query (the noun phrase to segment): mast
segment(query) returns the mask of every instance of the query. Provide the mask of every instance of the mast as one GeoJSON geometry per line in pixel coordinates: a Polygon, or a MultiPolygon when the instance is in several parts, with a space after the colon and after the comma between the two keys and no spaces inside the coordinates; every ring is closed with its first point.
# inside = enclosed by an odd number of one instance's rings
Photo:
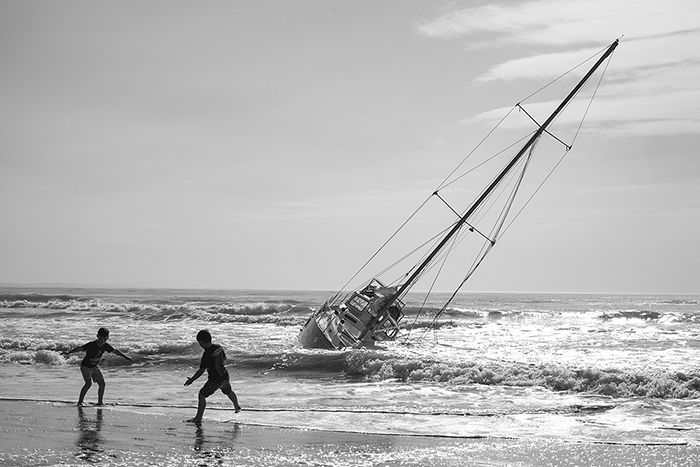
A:
{"type": "Polygon", "coordinates": [[[619,38],[612,43],[594,65],[533,135],[508,164],[485,190],[435,248],[430,253],[426,258],[415,270],[408,280],[401,285],[393,299],[388,302],[383,308],[385,309],[411,287],[418,277],[445,245],[460,229],[465,224],[469,218],[480,206],[521,158],[532,146],[561,111],[571,100],[585,83],[598,68],[610,55],[615,49],[619,42],[619,38]]]}

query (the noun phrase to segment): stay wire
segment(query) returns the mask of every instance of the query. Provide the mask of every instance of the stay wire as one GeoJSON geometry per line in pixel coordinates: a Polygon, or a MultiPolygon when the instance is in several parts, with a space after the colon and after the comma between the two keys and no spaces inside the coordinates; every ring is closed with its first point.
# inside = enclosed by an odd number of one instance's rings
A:
{"type": "MultiPolygon", "coordinates": [[[[477,269],[494,246],[496,242],[484,242],[480,251],[475,258],[474,262],[462,281],[444,305],[434,316],[429,328],[434,328],[437,321],[454,299],[464,285],[477,269]]],[[[530,162],[532,158],[538,139],[530,150],[518,177],[518,180],[512,190],[508,201],[499,215],[498,220],[491,235],[495,238],[503,225],[512,206],[515,199],[516,195],[519,190],[530,162]]],[[[427,329],[419,338],[419,340],[423,338],[428,331],[427,329]]]]}
{"type": "MultiPolygon", "coordinates": [[[[560,79],[589,61],[602,52],[600,51],[578,64],[532,93],[510,108],[510,110],[499,121],[482,139],[477,145],[448,175],[438,186],[434,193],[444,188],[445,184],[452,176],[466,161],[490,136],[495,131],[520,103],[527,100],[560,79]]],[[[364,269],[386,246],[427,203],[433,195],[431,194],[399,227],[378,249],[341,288],[340,291],[344,290],[364,269]]],[[[598,86],[601,84],[599,80],[598,86]]],[[[467,174],[463,174],[460,178],[467,174]]]]}
{"type": "Polygon", "coordinates": [[[518,144],[533,135],[537,130],[533,130],[508,146],[499,151],[492,156],[470,169],[452,180],[448,183],[443,183],[437,192],[452,185],[477,169],[491,161],[518,144]]]}
{"type": "MultiPolygon", "coordinates": [[[[384,274],[418,251],[423,248],[431,242],[434,241],[441,235],[448,231],[455,224],[453,223],[424,242],[388,266],[384,269],[378,272],[377,276],[384,274]]],[[[406,273],[402,274],[402,278],[403,277],[409,274],[413,270],[414,266],[406,273]]],[[[423,258],[427,257],[427,252],[421,257],[423,258]]],[[[420,263],[420,259],[419,261],[416,263],[420,263]]]]}
{"type": "Polygon", "coordinates": [[[432,195],[425,199],[417,209],[402,223],[399,227],[378,249],[360,268],[341,288],[341,291],[345,289],[367,266],[386,246],[408,223],[427,203],[432,197],[432,195]]]}
{"type": "Polygon", "coordinates": [[[443,188],[445,184],[452,176],[469,158],[498,128],[515,109],[517,107],[513,105],[510,109],[501,119],[482,139],[463,159],[445,178],[438,186],[435,191],[439,191],[443,188]]]}
{"type": "Polygon", "coordinates": [[[576,132],[571,142],[569,149],[570,150],[574,143],[580,131],[589,111],[595,97],[596,96],[603,79],[611,62],[614,53],[608,57],[605,65],[592,94],[585,111],[580,121],[576,132]]]}
{"type": "Polygon", "coordinates": [[[576,65],[541,87],[517,103],[519,104],[527,100],[553,84],[565,76],[569,74],[586,63],[590,61],[595,57],[599,55],[606,50],[610,46],[605,46],[597,52],[588,58],[576,65]]]}
{"type": "Polygon", "coordinates": [[[602,82],[604,76],[609,66],[612,55],[610,56],[606,62],[606,66],[605,66],[587,106],[586,110],[579,124],[576,132],[572,140],[571,144],[547,175],[508,224],[499,238],[500,238],[509,230],[512,225],[551,176],[569,153],[581,129],[594,98],[602,82]]]}
{"type": "Polygon", "coordinates": [[[426,294],[422,304],[418,311],[410,328],[409,329],[405,339],[408,339],[418,320],[425,308],[427,301],[430,296],[441,273],[441,272],[445,265],[449,256],[449,252],[451,252],[455,245],[457,240],[456,236],[452,241],[449,249],[447,253],[442,260],[440,267],[436,273],[434,277],[430,287],[426,294]]]}

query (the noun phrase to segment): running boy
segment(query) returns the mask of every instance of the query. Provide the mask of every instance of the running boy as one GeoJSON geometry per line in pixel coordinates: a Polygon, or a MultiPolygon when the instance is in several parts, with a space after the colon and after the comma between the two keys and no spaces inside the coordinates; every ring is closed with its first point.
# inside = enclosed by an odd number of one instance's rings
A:
{"type": "Polygon", "coordinates": [[[109,329],[102,327],[97,331],[97,339],[66,352],[68,354],[84,350],[86,354],[81,363],[81,372],[85,383],[80,392],[79,399],[77,405],[82,407],[84,398],[93,381],[97,383],[99,387],[98,392],[98,405],[103,405],[103,398],[106,385],[102,374],[98,366],[104,352],[112,352],[130,361],[134,361],[106,342],[109,338],[109,329]]]}
{"type": "Polygon", "coordinates": [[[242,409],[238,403],[237,397],[230,385],[228,372],[225,366],[226,357],[223,348],[217,344],[213,344],[211,334],[206,330],[200,330],[196,337],[198,344],[205,350],[201,359],[200,367],[194,375],[186,380],[183,386],[188,386],[196,380],[207,370],[208,374],[208,379],[204,386],[200,389],[198,399],[198,407],[196,416],[186,421],[200,423],[206,406],[206,398],[213,394],[218,388],[233,402],[236,414],[242,409]]]}

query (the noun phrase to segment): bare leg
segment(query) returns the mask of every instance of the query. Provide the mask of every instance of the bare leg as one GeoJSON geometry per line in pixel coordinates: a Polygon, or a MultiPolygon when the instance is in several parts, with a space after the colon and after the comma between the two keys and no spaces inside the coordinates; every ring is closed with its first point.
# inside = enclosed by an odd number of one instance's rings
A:
{"type": "Polygon", "coordinates": [[[206,397],[200,392],[198,398],[198,407],[196,416],[193,418],[186,421],[190,422],[194,422],[197,423],[201,422],[206,406],[206,397]]]}
{"type": "Polygon", "coordinates": [[[77,405],[80,406],[83,404],[84,397],[92,384],[92,375],[90,369],[85,367],[81,366],[81,371],[83,378],[85,382],[81,389],[77,405]]]}
{"type": "Polygon", "coordinates": [[[81,389],[79,397],[77,404],[79,406],[83,405],[83,401],[86,394],[92,384],[91,382],[86,382],[82,388],[81,389]]]}
{"type": "Polygon", "coordinates": [[[103,380],[100,385],[100,383],[98,383],[98,405],[103,405],[103,398],[106,386],[105,382],[103,380]]]}
{"type": "Polygon", "coordinates": [[[231,401],[233,402],[235,410],[235,413],[239,413],[241,410],[241,408],[238,402],[237,397],[234,391],[230,391],[230,392],[226,394],[231,401]]]}
{"type": "Polygon", "coordinates": [[[98,385],[98,405],[103,405],[103,398],[106,386],[104,378],[99,368],[95,368],[93,375],[95,381],[98,385]]]}

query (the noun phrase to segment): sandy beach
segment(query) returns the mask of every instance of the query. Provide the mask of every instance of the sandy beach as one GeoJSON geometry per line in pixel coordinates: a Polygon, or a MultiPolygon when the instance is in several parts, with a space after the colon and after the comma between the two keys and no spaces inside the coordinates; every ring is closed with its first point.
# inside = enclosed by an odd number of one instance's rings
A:
{"type": "Polygon", "coordinates": [[[200,425],[183,422],[195,409],[181,407],[167,408],[168,414],[155,414],[150,408],[121,406],[88,406],[80,408],[66,402],[42,402],[4,398],[0,403],[0,412],[5,422],[0,429],[0,465],[83,465],[88,464],[121,465],[312,465],[316,466],[399,465],[635,465],[694,466],[700,462],[700,447],[693,445],[630,445],[566,442],[553,439],[445,438],[441,437],[386,435],[321,431],[257,425],[254,412],[236,415],[231,411],[218,411],[200,425]]]}

